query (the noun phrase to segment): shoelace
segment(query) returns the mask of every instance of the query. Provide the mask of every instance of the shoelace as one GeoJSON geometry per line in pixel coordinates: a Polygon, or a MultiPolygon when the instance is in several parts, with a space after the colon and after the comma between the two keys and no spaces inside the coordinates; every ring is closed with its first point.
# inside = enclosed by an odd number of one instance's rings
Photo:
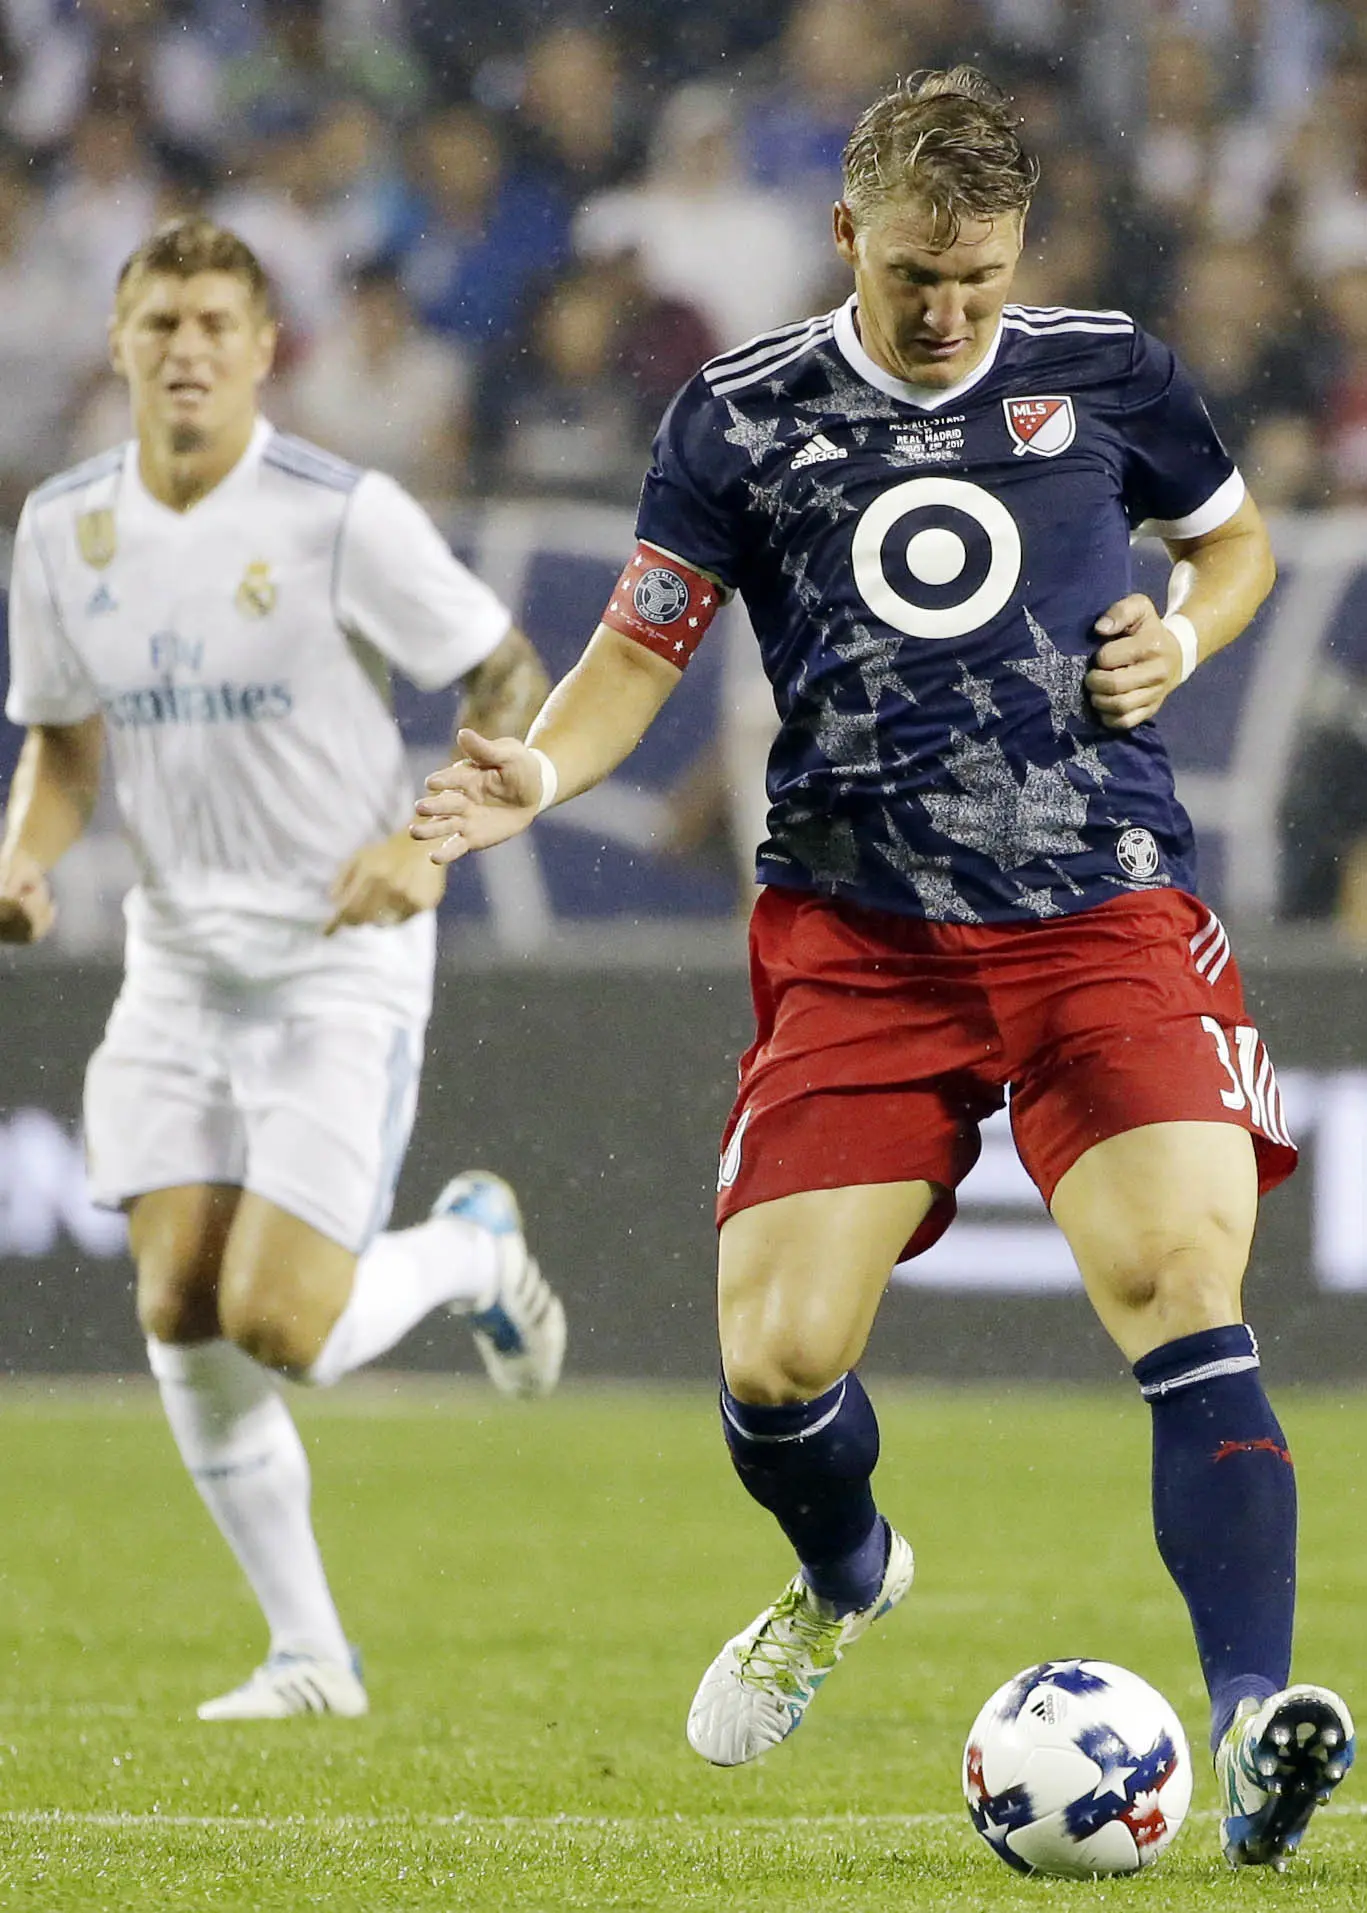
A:
{"type": "Polygon", "coordinates": [[[792,1664],[795,1654],[805,1655],[813,1670],[825,1673],[834,1662],[844,1624],[843,1618],[824,1618],[814,1608],[802,1587],[789,1587],[779,1599],[756,1640],[738,1654],[740,1682],[759,1688],[771,1687],[788,1694],[802,1691],[803,1680],[792,1664]]]}

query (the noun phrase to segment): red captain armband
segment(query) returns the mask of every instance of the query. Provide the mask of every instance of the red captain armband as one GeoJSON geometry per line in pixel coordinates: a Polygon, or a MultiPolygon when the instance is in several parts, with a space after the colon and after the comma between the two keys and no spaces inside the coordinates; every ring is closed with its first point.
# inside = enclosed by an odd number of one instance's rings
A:
{"type": "Polygon", "coordinates": [[[682,561],[642,542],[620,576],[600,621],[683,670],[697,648],[722,601],[722,590],[714,581],[691,569],[682,561]]]}

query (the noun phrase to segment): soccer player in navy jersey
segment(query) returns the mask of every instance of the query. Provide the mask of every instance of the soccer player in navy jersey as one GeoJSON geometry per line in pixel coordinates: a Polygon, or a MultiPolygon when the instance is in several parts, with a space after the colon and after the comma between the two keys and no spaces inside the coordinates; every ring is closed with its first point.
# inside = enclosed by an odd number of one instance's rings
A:
{"type": "Polygon", "coordinates": [[[662,423],[639,509],[638,545],[582,658],[553,693],[525,742],[461,733],[462,760],[432,779],[413,828],[441,863],[503,840],[604,777],[630,752],[676,684],[720,599],[742,594],[772,683],[780,727],[768,766],[769,840],[760,849],[750,957],[758,1028],[723,1141],[718,1210],[722,1425],[739,1478],[793,1541],[799,1572],[774,1604],[725,1646],[703,1678],[687,1722],[691,1745],[718,1765],[749,1761],[791,1733],[844,1648],[907,1593],[913,1555],[874,1505],[877,1421],[854,1370],[894,1263],[937,1238],[979,1149],[978,1124],[1009,1097],[1017,1149],[1070,1243],[1097,1315],[1128,1358],[1153,1414],[1153,1501],[1158,1548],[1188,1606],[1210,1697],[1225,1850],[1232,1863],[1281,1865],[1353,1759],[1352,1719],[1335,1693],[1289,1682],[1295,1575],[1296,1483],[1239,1298],[1260,1193],[1289,1175],[1295,1160],[1270,1059],[1248,1015],[1224,928],[1196,898],[1192,840],[1154,716],[1194,669],[1244,630],[1274,581],[1264,524],[1180,364],[1126,315],[1007,303],[1037,172],[1004,97],[970,68],[918,76],[872,104],[851,133],[833,235],[856,288],[844,306],[722,353],[678,394],[662,423]],[[1143,522],[1173,557],[1165,611],[1131,588],[1130,535],[1143,522]]]}

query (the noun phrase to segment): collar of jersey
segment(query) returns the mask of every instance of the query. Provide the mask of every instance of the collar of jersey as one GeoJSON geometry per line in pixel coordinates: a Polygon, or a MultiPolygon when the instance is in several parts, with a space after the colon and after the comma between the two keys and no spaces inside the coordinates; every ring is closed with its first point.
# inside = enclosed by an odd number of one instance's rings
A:
{"type": "Polygon", "coordinates": [[[134,506],[182,522],[227,498],[231,498],[257,466],[274,429],[265,418],[258,416],[247,446],[239,459],[214,488],[185,512],[178,512],[157,499],[147,488],[141,476],[138,441],[134,439],[128,445],[124,470],[129,499],[134,506]]]}
{"type": "Polygon", "coordinates": [[[890,396],[924,411],[934,411],[954,402],[986,377],[995,361],[1004,331],[1000,320],[984,358],[965,378],[949,388],[918,386],[899,379],[879,366],[866,351],[859,338],[855,323],[857,295],[852,295],[835,315],[834,339],[838,349],[855,372],[868,383],[890,396]]]}

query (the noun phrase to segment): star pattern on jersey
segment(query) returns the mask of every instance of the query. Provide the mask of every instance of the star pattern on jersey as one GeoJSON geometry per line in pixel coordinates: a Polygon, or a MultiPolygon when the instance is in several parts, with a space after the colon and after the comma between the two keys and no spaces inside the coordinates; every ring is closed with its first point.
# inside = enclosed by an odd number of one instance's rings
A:
{"type": "Polygon", "coordinates": [[[835,819],[806,805],[792,804],[787,807],[771,833],[775,845],[795,859],[818,883],[832,888],[856,883],[860,866],[860,850],[852,823],[844,819],[835,819]]]}
{"type": "MultiPolygon", "coordinates": [[[[853,774],[841,787],[847,791],[873,771],[896,772],[905,760],[901,755],[888,757],[884,741],[880,741],[878,715],[881,700],[889,693],[911,706],[918,700],[900,665],[904,640],[891,630],[876,631],[861,623],[852,624],[846,637],[837,637],[833,628],[812,605],[813,619],[825,647],[856,670],[866,707],[852,710],[839,705],[823,684],[812,685],[804,665],[798,686],[801,709],[796,706],[789,721],[793,729],[809,733],[827,762],[853,774]]],[[[885,789],[896,791],[895,776],[885,783],[885,789]]]]}
{"type": "Polygon", "coordinates": [[[753,465],[758,466],[764,458],[778,448],[784,435],[778,418],[754,418],[738,409],[728,398],[726,404],[733,424],[723,434],[727,442],[746,451],[753,465]]]}
{"type": "Polygon", "coordinates": [[[999,719],[1001,714],[993,698],[991,679],[974,676],[961,661],[959,665],[960,681],[956,689],[972,706],[980,727],[991,719],[999,719]]]}
{"type": "Polygon", "coordinates": [[[890,691],[910,705],[915,705],[918,701],[906,674],[899,666],[904,650],[904,641],[900,634],[889,631],[875,632],[861,622],[851,626],[849,637],[843,641],[828,637],[830,648],[840,657],[856,667],[871,711],[876,715],[879,703],[884,694],[890,691]]]}
{"type": "Polygon", "coordinates": [[[1099,790],[1114,774],[1104,761],[1096,744],[1090,745],[1075,745],[1072,758],[1068,761],[1092,779],[1099,790]]]}
{"type": "Polygon", "coordinates": [[[867,710],[849,712],[840,710],[829,698],[814,698],[809,691],[794,709],[788,723],[792,731],[811,735],[818,750],[828,763],[840,765],[841,769],[865,777],[882,768],[876,712],[867,710]]]}
{"type": "Polygon", "coordinates": [[[826,395],[797,401],[793,408],[800,413],[821,416],[835,412],[845,422],[853,424],[882,420],[894,420],[904,416],[892,399],[856,375],[834,351],[826,350],[819,355],[819,367],[827,388],[826,395]]]}
{"type": "Polygon", "coordinates": [[[882,815],[887,833],[886,840],[873,846],[891,868],[911,884],[926,916],[935,921],[981,922],[980,916],[974,911],[953,881],[951,860],[948,856],[930,857],[916,853],[899,830],[890,812],[884,806],[882,815]]]}
{"type": "Polygon", "coordinates": [[[784,497],[783,490],[779,483],[763,484],[748,476],[743,481],[753,512],[763,521],[767,521],[771,526],[770,543],[778,544],[801,514],[800,508],[784,497]]]}
{"type": "Polygon", "coordinates": [[[1021,783],[997,739],[977,743],[956,731],[943,765],[961,788],[956,792],[922,792],[919,798],[938,833],[984,856],[1004,872],[1044,858],[1084,854],[1088,846],[1079,832],[1086,823],[1088,799],[1066,776],[1065,766],[1028,765],[1021,783]]]}
{"type": "Polygon", "coordinates": [[[831,524],[835,524],[848,515],[851,508],[845,495],[837,486],[824,483],[803,472],[803,504],[806,509],[815,508],[824,511],[831,524]]]}
{"type": "Polygon", "coordinates": [[[1015,901],[1041,919],[1057,916],[1063,914],[1061,907],[1050,890],[1035,888],[1018,883],[1015,887],[1015,901]]]}
{"type": "Polygon", "coordinates": [[[1089,667],[1088,658],[1060,651],[1028,607],[1023,607],[1025,621],[1033,639],[1036,654],[1034,658],[1006,660],[1006,667],[1031,681],[1048,700],[1050,719],[1055,737],[1061,737],[1083,713],[1083,682],[1089,667]]]}

